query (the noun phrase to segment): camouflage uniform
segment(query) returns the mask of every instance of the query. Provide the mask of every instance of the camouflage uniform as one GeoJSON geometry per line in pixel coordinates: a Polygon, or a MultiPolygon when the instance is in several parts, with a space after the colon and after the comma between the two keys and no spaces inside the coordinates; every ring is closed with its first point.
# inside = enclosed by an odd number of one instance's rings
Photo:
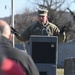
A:
{"type": "Polygon", "coordinates": [[[26,30],[22,33],[21,34],[20,36],[22,37],[20,39],[17,35],[17,38],[23,41],[28,41],[30,37],[30,35],[41,35],[54,36],[58,36],[59,40],[58,38],[59,42],[65,41],[65,37],[66,39],[65,34],[66,33],[60,34],[60,32],[59,28],[55,25],[47,21],[46,26],[45,24],[45,28],[44,26],[39,24],[39,22],[36,22],[31,25],[25,29],[26,30]]]}
{"type": "Polygon", "coordinates": [[[62,32],[61,34],[59,28],[55,25],[49,22],[46,18],[48,13],[48,10],[42,9],[43,10],[38,10],[38,18],[40,20],[39,18],[44,17],[46,17],[42,19],[42,20],[45,19],[47,21],[46,24],[45,23],[44,21],[40,21],[35,22],[25,29],[25,31],[19,35],[16,36],[19,40],[24,41],[26,42],[26,45],[25,47],[27,51],[27,53],[29,53],[30,47],[29,43],[27,43],[27,41],[29,41],[31,35],[41,35],[54,36],[58,36],[58,41],[61,42],[65,41],[65,37],[66,39],[65,35],[66,34],[62,32]],[[42,22],[44,23],[45,25],[43,25],[42,22]],[[41,23],[40,24],[40,22],[41,22],[41,23]]]}

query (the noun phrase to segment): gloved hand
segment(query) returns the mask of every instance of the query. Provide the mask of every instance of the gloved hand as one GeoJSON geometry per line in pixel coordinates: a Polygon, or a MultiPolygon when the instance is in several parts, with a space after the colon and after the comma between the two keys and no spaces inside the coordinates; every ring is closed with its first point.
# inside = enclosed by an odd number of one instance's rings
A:
{"type": "Polygon", "coordinates": [[[18,31],[16,31],[12,26],[11,28],[11,32],[16,35],[19,35],[18,31]]]}
{"type": "Polygon", "coordinates": [[[66,28],[65,30],[66,26],[63,26],[60,31],[60,34],[64,34],[62,33],[66,31],[66,28]]]}

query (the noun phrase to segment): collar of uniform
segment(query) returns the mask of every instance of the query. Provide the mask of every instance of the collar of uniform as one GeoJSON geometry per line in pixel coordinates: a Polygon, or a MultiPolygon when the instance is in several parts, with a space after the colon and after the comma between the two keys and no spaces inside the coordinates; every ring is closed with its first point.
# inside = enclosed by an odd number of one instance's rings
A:
{"type": "Polygon", "coordinates": [[[48,19],[45,25],[46,28],[49,24],[49,22],[48,19]]]}
{"type": "MultiPolygon", "coordinates": [[[[42,27],[44,26],[37,21],[37,25],[38,27],[42,27]]],[[[46,25],[46,28],[49,24],[49,22],[48,19],[45,25],[46,25]]]]}
{"type": "Polygon", "coordinates": [[[50,24],[49,23],[48,19],[46,25],[50,24]]]}

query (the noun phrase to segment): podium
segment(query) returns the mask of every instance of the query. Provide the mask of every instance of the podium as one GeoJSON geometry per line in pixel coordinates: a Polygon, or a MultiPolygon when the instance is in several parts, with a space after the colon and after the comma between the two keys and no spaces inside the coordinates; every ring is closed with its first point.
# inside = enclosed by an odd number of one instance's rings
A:
{"type": "Polygon", "coordinates": [[[32,35],[30,38],[30,50],[29,54],[30,54],[38,69],[40,73],[40,75],[56,75],[57,62],[58,56],[58,40],[57,36],[42,36],[38,35],[40,36],[36,35],[32,35]]]}

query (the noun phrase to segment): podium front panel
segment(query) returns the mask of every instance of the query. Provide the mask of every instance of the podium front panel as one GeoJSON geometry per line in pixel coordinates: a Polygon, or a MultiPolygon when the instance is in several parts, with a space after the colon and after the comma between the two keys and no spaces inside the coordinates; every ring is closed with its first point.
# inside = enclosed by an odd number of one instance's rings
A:
{"type": "Polygon", "coordinates": [[[34,35],[30,37],[30,52],[29,52],[37,67],[39,71],[40,75],[56,75],[57,62],[58,56],[58,38],[55,36],[41,36],[35,35],[34,37],[34,35]]]}
{"type": "Polygon", "coordinates": [[[50,36],[52,37],[48,36],[34,36],[34,35],[30,37],[30,54],[32,57],[35,63],[39,63],[43,64],[41,63],[48,64],[56,64],[57,58],[57,46],[58,38],[55,36],[50,36]]]}

